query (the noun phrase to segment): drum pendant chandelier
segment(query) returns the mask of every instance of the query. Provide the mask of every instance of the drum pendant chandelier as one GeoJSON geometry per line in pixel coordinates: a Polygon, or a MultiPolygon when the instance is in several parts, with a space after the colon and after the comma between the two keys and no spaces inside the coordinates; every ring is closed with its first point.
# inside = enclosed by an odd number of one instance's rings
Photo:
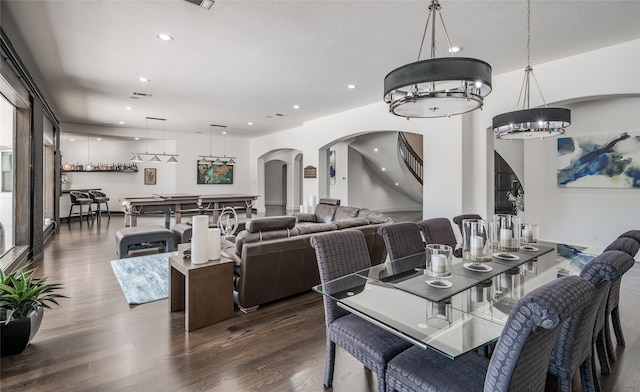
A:
{"type": "Polygon", "coordinates": [[[498,115],[493,118],[493,129],[497,139],[504,139],[508,140],[551,137],[561,135],[565,133],[565,128],[571,125],[571,113],[569,109],[561,108],[548,108],[530,64],[530,33],[531,27],[530,18],[530,0],[527,0],[527,66],[525,69],[525,76],[518,101],[517,106],[519,106],[522,99],[523,105],[523,110],[514,111],[498,115]],[[530,80],[532,76],[545,107],[529,109],[530,101],[530,80]]]}
{"type": "Polygon", "coordinates": [[[395,115],[408,118],[425,118],[448,117],[472,111],[483,107],[483,100],[491,91],[491,66],[486,62],[471,58],[455,57],[451,48],[451,44],[440,11],[441,7],[438,0],[431,0],[429,7],[429,12],[424,31],[417,61],[400,67],[387,74],[384,80],[384,101],[389,104],[389,111],[395,115]],[[436,44],[435,31],[436,13],[440,18],[452,57],[436,58],[435,53],[436,44]],[[423,47],[430,20],[432,20],[431,29],[431,58],[426,60],[420,60],[423,47]]]}

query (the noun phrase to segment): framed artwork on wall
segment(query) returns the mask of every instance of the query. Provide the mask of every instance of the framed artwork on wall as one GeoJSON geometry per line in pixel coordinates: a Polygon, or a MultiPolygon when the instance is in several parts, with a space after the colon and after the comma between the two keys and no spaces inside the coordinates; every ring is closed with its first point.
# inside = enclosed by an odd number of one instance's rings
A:
{"type": "Polygon", "coordinates": [[[233,184],[233,165],[228,165],[227,162],[216,163],[212,162],[209,162],[205,164],[197,163],[197,184],[233,184]]]}
{"type": "Polygon", "coordinates": [[[144,184],[147,185],[156,185],[156,168],[145,168],[144,171],[144,184]]]}
{"type": "Polygon", "coordinates": [[[329,166],[330,184],[335,185],[336,183],[336,151],[334,150],[330,150],[329,153],[329,166]]]}
{"type": "Polygon", "coordinates": [[[557,187],[623,188],[640,189],[640,132],[622,132],[616,133],[557,138],[557,155],[558,159],[557,172],[557,187]]]}

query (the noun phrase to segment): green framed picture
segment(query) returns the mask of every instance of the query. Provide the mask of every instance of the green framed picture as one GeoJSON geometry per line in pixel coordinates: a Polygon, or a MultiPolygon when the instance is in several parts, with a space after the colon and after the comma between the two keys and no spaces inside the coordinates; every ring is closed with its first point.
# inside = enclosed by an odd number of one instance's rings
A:
{"type": "Polygon", "coordinates": [[[197,184],[233,184],[233,165],[229,165],[225,162],[219,163],[209,162],[205,164],[197,163],[197,184]]]}

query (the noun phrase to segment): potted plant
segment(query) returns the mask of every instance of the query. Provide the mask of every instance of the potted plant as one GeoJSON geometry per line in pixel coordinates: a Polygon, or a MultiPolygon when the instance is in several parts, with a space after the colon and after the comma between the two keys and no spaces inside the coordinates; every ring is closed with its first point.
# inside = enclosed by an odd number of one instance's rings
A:
{"type": "Polygon", "coordinates": [[[33,338],[41,324],[44,308],[51,308],[51,304],[59,305],[56,298],[66,298],[66,296],[57,293],[63,286],[58,283],[47,283],[48,277],[42,278],[34,277],[35,269],[27,270],[28,264],[8,274],[0,269],[0,349],[2,357],[22,352],[33,338]]]}

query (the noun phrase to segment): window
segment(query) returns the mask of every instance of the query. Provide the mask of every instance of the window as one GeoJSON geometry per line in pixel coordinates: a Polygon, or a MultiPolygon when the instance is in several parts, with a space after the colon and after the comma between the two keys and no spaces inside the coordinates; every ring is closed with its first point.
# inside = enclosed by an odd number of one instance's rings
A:
{"type": "Polygon", "coordinates": [[[4,96],[0,95],[0,171],[1,175],[0,196],[0,256],[15,246],[14,237],[14,182],[15,178],[14,171],[15,164],[14,159],[14,141],[16,109],[4,96]]]}

